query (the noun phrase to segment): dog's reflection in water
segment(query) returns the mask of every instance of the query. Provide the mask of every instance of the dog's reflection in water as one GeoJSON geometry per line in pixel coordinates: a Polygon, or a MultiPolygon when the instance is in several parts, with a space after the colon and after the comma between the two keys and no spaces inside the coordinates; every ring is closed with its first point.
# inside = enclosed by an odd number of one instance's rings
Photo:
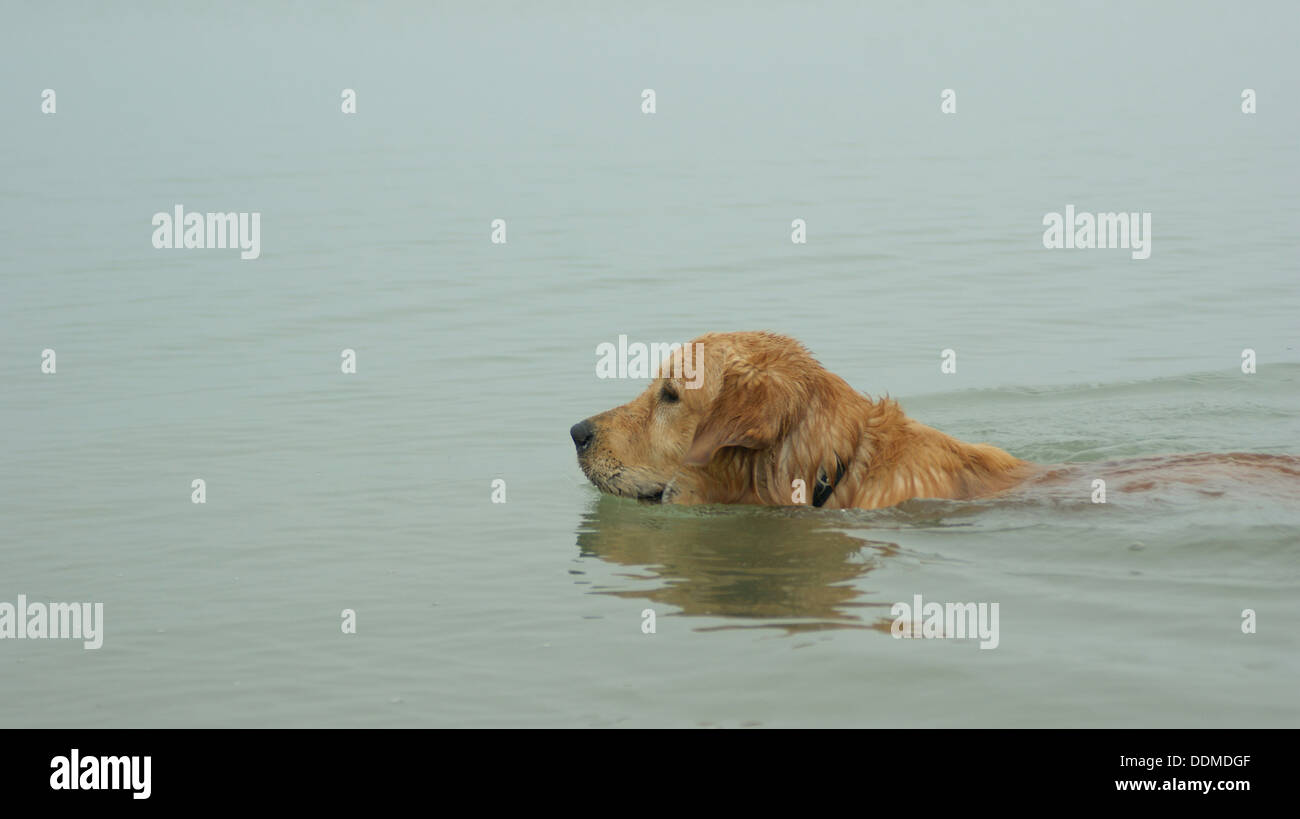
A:
{"type": "Polygon", "coordinates": [[[577,531],[577,543],[582,555],[636,569],[621,575],[633,579],[632,589],[595,585],[592,592],[648,601],[677,609],[676,614],[695,617],[735,618],[736,622],[702,628],[778,628],[793,632],[833,628],[875,628],[892,603],[865,599],[854,583],[897,551],[897,544],[869,541],[831,529],[835,524],[822,510],[754,507],[677,507],[648,504],[603,494],[593,501],[577,531]]]}

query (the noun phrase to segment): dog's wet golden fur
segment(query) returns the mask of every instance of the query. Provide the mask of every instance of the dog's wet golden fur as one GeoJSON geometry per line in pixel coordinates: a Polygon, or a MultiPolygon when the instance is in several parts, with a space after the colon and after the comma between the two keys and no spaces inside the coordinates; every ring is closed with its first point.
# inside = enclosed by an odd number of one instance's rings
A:
{"type": "Polygon", "coordinates": [[[911,498],[973,498],[1000,492],[1020,482],[1036,468],[989,444],[968,444],[908,418],[893,399],[870,400],[821,366],[797,340],[763,331],[704,334],[689,345],[701,351],[699,389],[688,389],[679,349],[648,388],[632,402],[583,421],[571,430],[584,474],[599,488],[611,494],[683,504],[722,503],[785,505],[813,502],[819,486],[830,493],[820,503],[825,508],[874,508],[891,506],[911,498]]]}

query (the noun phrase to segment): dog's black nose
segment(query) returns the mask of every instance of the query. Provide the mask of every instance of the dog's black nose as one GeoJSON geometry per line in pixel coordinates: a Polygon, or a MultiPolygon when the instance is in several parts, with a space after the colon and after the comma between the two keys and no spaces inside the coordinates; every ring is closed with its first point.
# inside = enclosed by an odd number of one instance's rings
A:
{"type": "Polygon", "coordinates": [[[582,452],[590,445],[594,438],[596,430],[593,424],[588,419],[572,426],[569,432],[578,452],[582,452]]]}

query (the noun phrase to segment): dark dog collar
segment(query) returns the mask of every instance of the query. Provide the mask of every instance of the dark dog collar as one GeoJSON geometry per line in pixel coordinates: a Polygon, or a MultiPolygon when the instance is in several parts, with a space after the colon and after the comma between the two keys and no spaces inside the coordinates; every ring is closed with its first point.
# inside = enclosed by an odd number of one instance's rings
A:
{"type": "Polygon", "coordinates": [[[830,498],[846,471],[844,466],[837,455],[836,460],[836,475],[833,481],[827,481],[827,477],[819,470],[816,487],[813,494],[812,503],[813,507],[820,507],[830,498]]]}

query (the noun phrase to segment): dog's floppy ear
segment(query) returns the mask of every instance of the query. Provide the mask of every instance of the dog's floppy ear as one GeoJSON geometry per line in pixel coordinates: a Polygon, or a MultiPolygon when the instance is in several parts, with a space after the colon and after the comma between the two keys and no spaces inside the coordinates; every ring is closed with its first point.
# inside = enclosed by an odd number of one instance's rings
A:
{"type": "Polygon", "coordinates": [[[795,397],[785,388],[781,379],[771,374],[750,371],[741,375],[729,374],[705,417],[696,428],[693,440],[684,458],[684,463],[689,466],[707,465],[718,449],[731,446],[759,449],[771,446],[779,440],[794,409],[795,397]]]}

